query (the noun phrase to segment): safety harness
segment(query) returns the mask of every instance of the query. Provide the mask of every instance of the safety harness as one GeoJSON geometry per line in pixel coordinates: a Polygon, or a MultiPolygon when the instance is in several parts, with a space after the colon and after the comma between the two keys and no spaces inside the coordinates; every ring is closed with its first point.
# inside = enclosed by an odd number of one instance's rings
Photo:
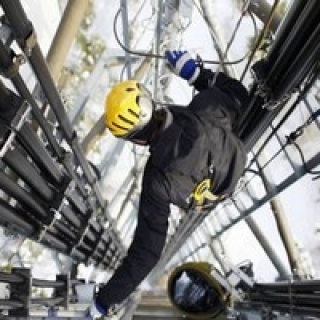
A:
{"type": "Polygon", "coordinates": [[[214,208],[217,204],[219,202],[225,199],[226,195],[224,194],[220,195],[216,195],[212,192],[213,184],[213,180],[210,178],[205,178],[196,185],[194,190],[190,196],[189,199],[190,205],[190,209],[193,209],[197,211],[201,211],[214,208]]]}
{"type": "Polygon", "coordinates": [[[187,112],[181,108],[170,108],[166,119],[168,123],[165,130],[162,132],[161,139],[156,141],[155,147],[151,147],[152,162],[154,166],[164,171],[170,182],[172,182],[172,187],[180,191],[173,197],[178,201],[184,201],[187,209],[199,211],[214,207],[220,201],[227,196],[224,194],[220,195],[213,194],[215,172],[216,166],[213,155],[210,150],[211,138],[210,140],[209,130],[196,113],[189,109],[187,112]],[[193,131],[188,133],[183,125],[184,117],[188,122],[192,119],[194,124],[201,130],[195,136],[193,131]],[[180,119],[180,122],[173,122],[172,115],[180,119]],[[172,141],[172,136],[178,137],[176,142],[172,141]],[[194,144],[193,148],[190,144],[194,144]],[[183,150],[179,148],[186,148],[183,150]]]}
{"type": "MultiPolygon", "coordinates": [[[[214,208],[218,203],[226,198],[226,194],[217,195],[212,192],[214,184],[213,173],[214,168],[214,164],[212,160],[211,152],[209,150],[208,159],[208,175],[204,179],[197,183],[192,193],[189,198],[191,205],[190,209],[194,209],[197,211],[201,211],[214,208]]],[[[207,128],[199,116],[194,112],[193,113],[195,117],[200,123],[204,129],[204,132],[208,141],[210,141],[209,137],[209,133],[207,128]]]]}

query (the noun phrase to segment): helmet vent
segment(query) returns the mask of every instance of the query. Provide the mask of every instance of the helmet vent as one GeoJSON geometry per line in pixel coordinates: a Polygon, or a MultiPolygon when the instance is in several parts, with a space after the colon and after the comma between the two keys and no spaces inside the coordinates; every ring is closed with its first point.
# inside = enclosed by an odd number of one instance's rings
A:
{"type": "Polygon", "coordinates": [[[137,118],[139,118],[139,114],[136,113],[133,109],[129,108],[128,111],[130,113],[137,118]]]}
{"type": "Polygon", "coordinates": [[[122,126],[114,122],[112,122],[113,126],[117,128],[122,130],[127,131],[129,128],[122,126]]]}
{"type": "Polygon", "coordinates": [[[127,90],[125,91],[132,92],[130,91],[135,91],[135,88],[130,87],[125,89],[127,90]]]}
{"type": "Polygon", "coordinates": [[[133,122],[121,115],[119,115],[119,119],[120,119],[126,123],[131,124],[129,125],[134,125],[134,122],[133,122]]]}

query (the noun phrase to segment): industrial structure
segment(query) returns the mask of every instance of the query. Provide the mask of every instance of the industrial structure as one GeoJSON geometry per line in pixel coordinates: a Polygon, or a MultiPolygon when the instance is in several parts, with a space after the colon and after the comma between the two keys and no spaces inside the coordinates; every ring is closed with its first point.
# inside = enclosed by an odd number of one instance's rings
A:
{"type": "Polygon", "coordinates": [[[129,0],[119,0],[119,9],[114,17],[114,31],[118,46],[117,50],[104,49],[89,75],[76,101],[67,107],[62,94],[65,83],[59,78],[90,1],[70,0],[66,2],[59,26],[47,56],[41,51],[34,25],[24,10],[23,1],[1,0],[2,15],[0,29],[0,123],[0,225],[6,233],[39,243],[45,249],[53,250],[71,261],[68,272],[57,275],[56,280],[33,278],[31,270],[23,266],[15,266],[9,271],[0,271],[0,282],[9,284],[9,296],[0,300],[0,309],[5,317],[39,319],[61,318],[68,319],[83,317],[84,306],[77,298],[75,287],[83,281],[77,277],[77,266],[82,264],[112,273],[122,261],[134,232],[139,195],[139,181],[147,155],[146,151],[112,140],[103,123],[103,106],[97,120],[84,135],[79,130],[83,113],[90,109],[90,95],[103,76],[111,77],[110,60],[121,66],[121,78],[136,78],[148,85],[157,103],[178,103],[169,94],[171,80],[167,74],[163,51],[179,42],[181,34],[192,21],[194,10],[200,12],[208,28],[217,57],[216,62],[203,56],[203,63],[241,79],[250,89],[250,103],[239,125],[241,137],[245,144],[249,159],[246,170],[233,197],[225,200],[214,209],[203,212],[183,212],[177,208],[170,218],[168,239],[161,259],[146,281],[153,286],[160,286],[159,281],[170,277],[173,271],[190,262],[205,262],[211,265],[212,284],[221,296],[218,306],[196,317],[177,310],[165,289],[156,295],[139,288],[121,307],[117,318],[122,319],[211,319],[221,317],[228,319],[265,318],[320,318],[320,281],[304,266],[287,214],[282,205],[280,195],[308,176],[316,184],[320,175],[320,118],[319,99],[320,37],[320,8],[318,0],[296,0],[289,2],[283,13],[279,14],[280,1],[275,1],[270,5],[263,0],[241,1],[230,39],[222,41],[214,23],[210,17],[210,1],[179,1],[173,0],[137,1],[134,7],[129,0]],[[273,282],[261,282],[253,264],[235,265],[224,246],[225,236],[241,223],[244,223],[266,255],[277,274],[273,282]],[[244,19],[252,19],[254,41],[249,53],[238,60],[230,58],[230,48],[244,19]],[[148,21],[153,36],[145,47],[134,46],[132,16],[137,19],[147,4],[151,8],[152,16],[148,21]],[[266,209],[277,225],[278,235],[267,236],[262,226],[256,223],[252,215],[266,209]],[[122,170],[123,178],[111,193],[103,187],[117,170],[122,170]],[[92,160],[89,154],[103,138],[108,149],[99,158],[99,162],[92,160]],[[52,297],[34,296],[34,287],[52,287],[52,297]],[[272,237],[279,237],[285,250],[285,257],[272,244],[272,237]],[[130,163],[125,169],[117,167],[124,157],[130,158],[130,163]],[[26,65],[31,69],[32,79],[25,77],[21,71],[26,65]],[[309,141],[313,147],[307,148],[309,141]]]}

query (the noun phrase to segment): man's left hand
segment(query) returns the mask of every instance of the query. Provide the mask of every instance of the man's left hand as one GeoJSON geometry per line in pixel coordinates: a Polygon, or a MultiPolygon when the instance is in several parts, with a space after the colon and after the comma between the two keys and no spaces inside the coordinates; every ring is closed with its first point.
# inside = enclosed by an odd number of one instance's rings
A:
{"type": "Polygon", "coordinates": [[[191,84],[196,80],[200,72],[200,68],[196,60],[192,58],[190,54],[186,51],[179,51],[175,50],[171,51],[167,50],[165,53],[168,63],[173,72],[182,78],[186,80],[191,84]]]}

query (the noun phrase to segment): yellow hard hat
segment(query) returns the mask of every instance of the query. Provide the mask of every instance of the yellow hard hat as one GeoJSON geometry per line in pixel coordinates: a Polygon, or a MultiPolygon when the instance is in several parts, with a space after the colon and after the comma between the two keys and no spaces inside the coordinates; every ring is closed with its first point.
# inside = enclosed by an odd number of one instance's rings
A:
{"type": "MultiPolygon", "coordinates": [[[[174,270],[168,278],[168,297],[175,308],[181,313],[191,319],[214,319],[224,311],[228,304],[229,295],[219,282],[214,277],[211,273],[213,266],[203,260],[202,262],[187,262],[176,268],[174,270]]],[[[216,272],[220,274],[219,271],[214,268],[216,272]]]]}
{"type": "Polygon", "coordinates": [[[115,137],[127,138],[131,135],[138,132],[148,124],[152,117],[154,106],[150,92],[141,84],[134,80],[126,80],[114,86],[106,97],[105,106],[105,122],[107,127],[115,137]]]}

